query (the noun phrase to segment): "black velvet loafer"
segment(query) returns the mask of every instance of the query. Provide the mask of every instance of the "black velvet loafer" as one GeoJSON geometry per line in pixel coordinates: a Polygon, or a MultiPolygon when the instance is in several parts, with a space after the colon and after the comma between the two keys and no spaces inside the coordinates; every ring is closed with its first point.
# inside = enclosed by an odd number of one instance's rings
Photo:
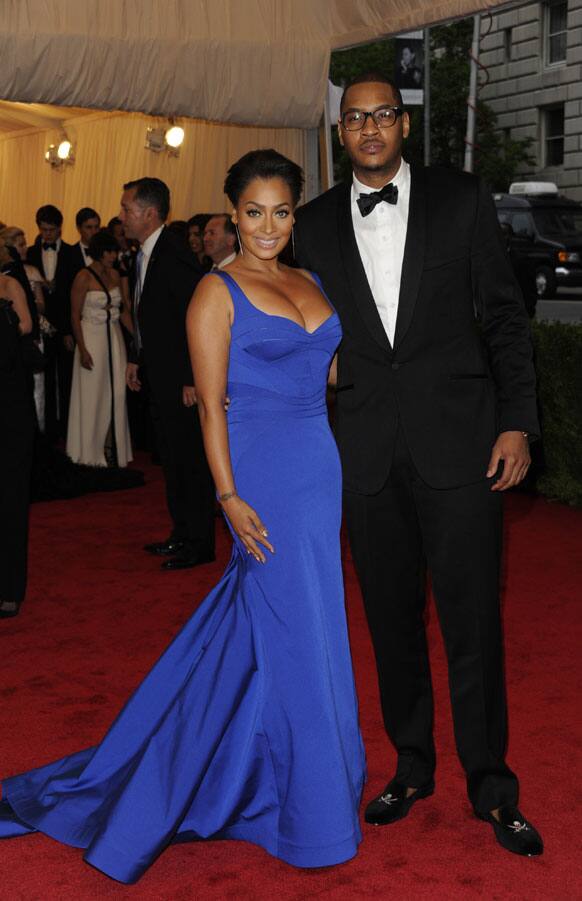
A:
{"type": "Polygon", "coordinates": [[[188,550],[181,553],[163,562],[161,566],[163,571],[175,571],[192,568],[196,566],[216,561],[214,553],[188,550]]]}
{"type": "Polygon", "coordinates": [[[485,814],[475,811],[478,818],[491,824],[498,842],[503,848],[518,855],[531,857],[541,855],[543,851],[543,840],[535,828],[521,813],[517,807],[511,806],[499,807],[499,821],[490,813],[485,814]]]}
{"type": "Polygon", "coordinates": [[[407,797],[407,787],[401,784],[394,778],[388,784],[383,793],[374,798],[367,806],[365,812],[365,822],[375,825],[386,825],[405,818],[416,801],[428,797],[434,793],[435,783],[432,781],[416,789],[414,793],[407,797]]]}
{"type": "Polygon", "coordinates": [[[185,547],[185,542],[177,539],[170,538],[162,542],[157,542],[145,545],[143,549],[148,553],[160,556],[172,556],[177,554],[185,547]]]}

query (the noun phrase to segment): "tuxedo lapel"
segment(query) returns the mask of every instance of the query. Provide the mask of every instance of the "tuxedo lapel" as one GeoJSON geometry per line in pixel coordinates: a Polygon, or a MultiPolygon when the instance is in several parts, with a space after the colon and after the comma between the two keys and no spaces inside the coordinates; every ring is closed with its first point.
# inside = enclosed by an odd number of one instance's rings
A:
{"type": "Polygon", "coordinates": [[[55,271],[55,279],[59,282],[64,278],[67,271],[69,269],[70,257],[68,257],[68,252],[69,246],[61,242],[59,250],[57,254],[57,261],[55,271]]]}
{"type": "Polygon", "coordinates": [[[164,227],[159,236],[152,250],[147,267],[140,298],[140,306],[149,289],[151,283],[153,279],[157,260],[161,251],[163,251],[167,237],[167,229],[164,227]]]}
{"type": "Polygon", "coordinates": [[[411,171],[411,184],[407,232],[403,260],[398,309],[395,334],[395,347],[401,343],[411,323],[423,269],[426,244],[426,201],[425,174],[423,168],[412,166],[411,171]]]}
{"type": "Polygon", "coordinates": [[[373,338],[385,350],[391,350],[391,346],[383,325],[368,282],[357,244],[352,220],[351,207],[351,186],[347,184],[342,187],[338,202],[338,227],[341,256],[351,293],[356,303],[360,315],[373,338]]]}
{"type": "Polygon", "coordinates": [[[43,278],[47,278],[44,269],[42,257],[42,252],[40,243],[34,243],[29,250],[27,257],[29,262],[36,267],[41,274],[43,278]]]}

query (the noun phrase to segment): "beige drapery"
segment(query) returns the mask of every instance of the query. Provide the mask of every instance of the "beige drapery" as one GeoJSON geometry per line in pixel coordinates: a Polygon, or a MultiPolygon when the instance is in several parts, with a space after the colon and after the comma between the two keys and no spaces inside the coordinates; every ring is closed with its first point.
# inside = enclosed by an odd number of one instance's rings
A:
{"type": "Polygon", "coordinates": [[[9,100],[108,109],[138,110],[152,115],[178,115],[215,121],[291,127],[316,127],[322,114],[331,50],[499,5],[489,0],[1,0],[0,7],[0,97],[9,100]]]}
{"type": "Polygon", "coordinates": [[[118,213],[122,186],[128,180],[146,175],[162,178],[170,187],[172,198],[171,219],[185,219],[197,212],[226,211],[229,207],[221,189],[228,166],[248,150],[260,147],[274,147],[303,166],[305,153],[305,133],[298,129],[274,129],[233,126],[182,119],[185,139],[178,158],[170,157],[166,151],[156,154],[144,148],[147,126],[167,125],[167,119],[160,120],[137,113],[96,114],[76,117],[63,123],[68,137],[75,144],[76,162],[55,171],[44,161],[47,144],[61,140],[62,132],[51,130],[0,136],[0,221],[23,227],[30,241],[36,234],[34,215],[37,208],[44,203],[53,203],[61,209],[65,218],[63,237],[71,241],[78,240],[74,222],[75,212],[83,206],[93,207],[100,213],[104,222],[118,213]]]}

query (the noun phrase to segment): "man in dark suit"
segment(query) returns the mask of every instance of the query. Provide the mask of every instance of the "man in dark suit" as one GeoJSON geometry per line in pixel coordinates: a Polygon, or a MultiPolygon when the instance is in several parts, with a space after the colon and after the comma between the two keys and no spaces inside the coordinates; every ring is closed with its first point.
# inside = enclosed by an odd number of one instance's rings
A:
{"type": "Polygon", "coordinates": [[[91,264],[92,260],[88,252],[89,244],[92,238],[99,230],[101,226],[101,222],[99,214],[92,208],[86,207],[80,209],[76,215],[76,226],[79,233],[80,240],[72,248],[72,253],[73,267],[75,275],[82,269],[91,264]]]}
{"type": "Polygon", "coordinates": [[[37,211],[36,218],[39,234],[34,243],[28,250],[27,260],[39,270],[47,283],[44,289],[46,318],[57,331],[54,337],[45,339],[45,432],[50,439],[66,437],[71,384],[74,341],[72,334],[70,292],[75,272],[72,246],[62,240],[61,234],[63,215],[54,205],[44,205],[37,211]]]}
{"type": "Polygon", "coordinates": [[[150,393],[152,417],[155,425],[166,484],[167,503],[173,525],[169,539],[145,546],[148,552],[169,558],[161,565],[164,570],[184,569],[214,560],[214,491],[204,451],[186,337],[185,318],[188,304],[202,273],[188,247],[176,244],[165,225],[170,205],[170,193],[164,182],[154,178],[142,178],[124,185],[120,216],[126,236],[139,242],[140,248],[132,278],[134,305],[134,335],[127,371],[127,385],[133,392],[141,389],[140,366],[145,370],[150,393]]]}
{"type": "Polygon", "coordinates": [[[353,183],[338,185],[297,211],[296,242],[298,263],[318,273],[341,318],[344,335],[338,357],[336,433],[343,464],[348,529],[375,650],[385,727],[398,755],[396,775],[366,809],[367,822],[386,825],[406,816],[414,803],[434,791],[433,697],[423,616],[428,565],[447,652],[456,742],[475,814],[492,825],[499,842],[509,850],[529,856],[543,852],[539,834],[517,809],[519,783],[505,762],[506,715],[499,591],[502,526],[501,493],[523,479],[529,464],[528,438],[538,434],[532,349],[526,313],[502,243],[491,195],[475,176],[449,170],[409,167],[400,154],[410,126],[398,89],[380,74],[370,73],[356,79],[344,90],[338,134],[353,164],[353,183]]]}

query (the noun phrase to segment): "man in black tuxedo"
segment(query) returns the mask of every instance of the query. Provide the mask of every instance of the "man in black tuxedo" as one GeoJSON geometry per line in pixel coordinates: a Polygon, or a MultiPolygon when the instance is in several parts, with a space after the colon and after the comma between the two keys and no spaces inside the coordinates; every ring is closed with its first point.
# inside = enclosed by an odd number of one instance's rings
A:
{"type": "Polygon", "coordinates": [[[74,340],[72,335],[70,293],[73,278],[76,273],[72,246],[63,241],[61,237],[63,215],[54,205],[44,205],[37,211],[36,218],[39,234],[34,243],[28,250],[27,260],[38,269],[45,279],[46,285],[43,289],[45,298],[46,318],[57,331],[54,337],[45,339],[45,432],[50,439],[66,437],[71,384],[74,340]]]}
{"type": "Polygon", "coordinates": [[[73,247],[72,257],[75,275],[82,269],[90,265],[92,261],[88,251],[89,244],[92,238],[99,230],[101,226],[101,222],[99,214],[92,208],[86,207],[80,209],[76,215],[76,226],[79,233],[80,240],[73,247]]]}
{"type": "Polygon", "coordinates": [[[186,309],[202,273],[188,247],[177,245],[165,225],[170,205],[170,193],[164,182],[154,178],[142,178],[125,184],[119,216],[127,237],[141,243],[132,277],[134,333],[127,371],[127,383],[131,391],[139,391],[141,387],[140,366],[145,370],[150,393],[152,417],[155,425],[166,484],[167,502],[173,526],[169,539],[145,546],[148,552],[168,557],[161,566],[166,570],[184,569],[214,560],[214,492],[203,446],[185,330],[186,309]]]}
{"type": "Polygon", "coordinates": [[[353,183],[338,185],[297,211],[296,242],[298,263],[318,273],[341,318],[344,335],[338,357],[336,433],[343,464],[348,530],[375,650],[385,727],[399,755],[395,776],[366,809],[367,822],[386,825],[406,816],[414,803],[434,791],[433,698],[423,615],[428,565],[447,652],[456,742],[475,814],[492,824],[498,841],[509,850],[526,855],[542,853],[541,837],[517,809],[519,784],[504,759],[507,732],[499,590],[502,526],[501,493],[523,479],[530,461],[528,439],[538,434],[532,349],[526,313],[503,246],[491,196],[476,176],[455,171],[408,166],[400,154],[410,126],[398,89],[380,74],[371,73],[358,77],[344,90],[338,136],[353,164],[353,183]]]}

